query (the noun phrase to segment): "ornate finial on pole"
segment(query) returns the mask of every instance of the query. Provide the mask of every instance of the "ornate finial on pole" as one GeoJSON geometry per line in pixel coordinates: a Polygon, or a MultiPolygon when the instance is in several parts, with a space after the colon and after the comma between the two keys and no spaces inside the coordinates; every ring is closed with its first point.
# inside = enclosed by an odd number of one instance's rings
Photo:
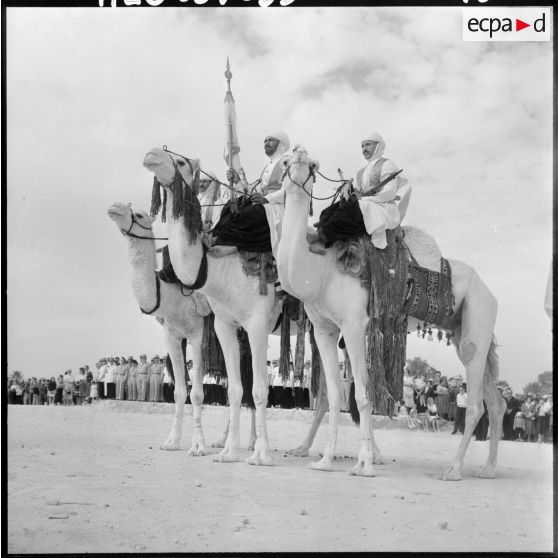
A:
{"type": "Polygon", "coordinates": [[[227,55],[227,67],[224,75],[226,76],[227,82],[228,92],[231,92],[230,86],[230,82],[233,75],[230,69],[229,57],[227,55]]]}

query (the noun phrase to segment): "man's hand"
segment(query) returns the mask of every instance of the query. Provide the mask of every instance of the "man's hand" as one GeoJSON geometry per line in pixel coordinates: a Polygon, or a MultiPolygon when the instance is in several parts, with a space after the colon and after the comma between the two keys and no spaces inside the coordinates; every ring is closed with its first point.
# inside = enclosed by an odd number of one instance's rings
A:
{"type": "Polygon", "coordinates": [[[230,183],[231,179],[235,185],[236,184],[240,181],[240,178],[237,172],[233,169],[228,169],[226,175],[227,179],[230,183]]]}
{"type": "Polygon", "coordinates": [[[252,195],[251,198],[252,203],[258,204],[262,204],[269,203],[267,199],[259,192],[252,195]]]}

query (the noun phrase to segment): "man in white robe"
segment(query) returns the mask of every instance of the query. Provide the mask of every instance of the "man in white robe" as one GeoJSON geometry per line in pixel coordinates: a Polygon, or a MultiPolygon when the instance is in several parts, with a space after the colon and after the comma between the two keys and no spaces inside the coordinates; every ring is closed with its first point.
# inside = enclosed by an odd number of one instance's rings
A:
{"type": "MultiPolygon", "coordinates": [[[[284,211],[284,192],[281,191],[283,171],[282,161],[290,147],[290,141],[286,133],[282,131],[277,131],[265,137],[264,142],[264,152],[269,159],[258,180],[247,185],[248,192],[252,197],[252,203],[265,203],[265,209],[270,231],[270,238],[273,254],[276,255],[278,244],[280,239],[281,223],[284,211]]],[[[234,252],[236,248],[229,246],[216,246],[209,251],[214,255],[219,256],[234,252]]],[[[227,180],[232,180],[236,185],[240,180],[238,173],[233,169],[228,169],[227,174],[227,180]]]]}
{"type": "Polygon", "coordinates": [[[387,246],[385,230],[394,229],[400,224],[402,217],[398,203],[402,197],[398,193],[402,187],[407,184],[407,179],[403,178],[400,174],[374,193],[370,193],[382,181],[401,169],[392,161],[384,157],[385,143],[380,134],[374,132],[364,137],[361,143],[362,153],[367,162],[365,166],[357,171],[353,184],[359,203],[367,233],[370,234],[373,245],[377,248],[383,249],[387,246]]]}
{"type": "Polygon", "coordinates": [[[226,202],[225,193],[221,191],[219,181],[215,174],[208,171],[204,171],[199,180],[199,190],[198,199],[201,206],[203,228],[204,232],[210,230],[214,224],[218,222],[223,206],[226,202]]]}

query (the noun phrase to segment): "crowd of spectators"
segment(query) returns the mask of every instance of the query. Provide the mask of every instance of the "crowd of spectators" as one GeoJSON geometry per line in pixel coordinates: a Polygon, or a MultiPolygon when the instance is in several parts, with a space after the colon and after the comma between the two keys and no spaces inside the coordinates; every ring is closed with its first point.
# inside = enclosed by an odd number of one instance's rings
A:
{"type": "MultiPolygon", "coordinates": [[[[406,416],[409,428],[416,429],[420,426],[424,431],[439,431],[440,418],[453,423],[452,434],[464,433],[467,402],[467,386],[460,375],[448,379],[438,371],[431,375],[411,373],[406,368],[403,381],[403,398],[399,410],[399,416],[406,416]]],[[[523,442],[552,442],[553,404],[551,395],[538,396],[533,393],[515,396],[509,387],[497,387],[507,403],[507,407],[503,418],[502,431],[502,439],[523,442]]],[[[474,434],[476,440],[483,441],[488,438],[488,411],[483,400],[484,412],[475,429],[474,434]]]]}
{"type": "MultiPolygon", "coordinates": [[[[149,362],[146,355],[142,354],[137,361],[134,357],[102,357],[91,371],[88,365],[81,366],[76,376],[70,369],[56,378],[12,378],[8,383],[8,403],[28,405],[78,405],[91,404],[104,399],[174,403],[174,383],[166,365],[166,357],[153,356],[149,362]]],[[[403,399],[399,407],[399,416],[406,417],[409,428],[436,432],[440,430],[440,420],[453,422],[452,434],[464,433],[467,402],[467,387],[461,375],[448,378],[437,372],[430,375],[413,373],[406,369],[403,380],[403,399]]],[[[552,396],[535,394],[513,395],[511,388],[499,388],[507,405],[503,421],[502,438],[509,441],[541,443],[552,440],[553,418],[552,396]]],[[[268,407],[291,409],[315,409],[315,401],[311,389],[311,364],[309,360],[304,363],[302,376],[295,376],[293,363],[289,365],[290,375],[284,379],[279,371],[279,360],[267,361],[269,391],[268,396],[268,407]]],[[[227,378],[218,374],[208,373],[203,376],[204,405],[228,405],[227,378]]],[[[347,364],[339,362],[342,389],[341,410],[348,411],[348,397],[351,379],[347,364]]],[[[488,438],[488,412],[484,403],[484,412],[474,431],[475,439],[482,441],[488,438]]],[[[188,395],[191,388],[191,381],[187,375],[188,395]]],[[[188,361],[187,370],[192,369],[192,361],[188,361]]],[[[190,403],[189,394],[185,403],[190,403]]]]}

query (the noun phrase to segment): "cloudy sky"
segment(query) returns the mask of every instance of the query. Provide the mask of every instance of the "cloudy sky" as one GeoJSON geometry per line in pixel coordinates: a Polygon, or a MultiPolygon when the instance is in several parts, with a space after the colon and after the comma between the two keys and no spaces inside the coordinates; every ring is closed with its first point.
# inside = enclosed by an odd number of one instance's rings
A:
{"type": "MultiPolygon", "coordinates": [[[[30,376],[51,376],[86,363],[92,366],[101,356],[164,352],[161,331],[155,320],[140,313],[131,290],[126,243],[105,212],[113,201],[132,202],[135,208],[149,209],[152,177],[142,166],[143,155],[152,147],[161,145],[201,160],[203,167],[223,177],[225,61],[230,56],[242,159],[249,179],[255,180],[264,164],[263,136],[283,128],[294,143],[302,143],[321,164],[322,173],[335,178],[338,167],[349,177],[363,164],[359,146],[363,135],[377,129],[387,141],[386,154],[402,167],[414,189],[405,223],[423,227],[436,238],[445,256],[471,263],[500,302],[496,333],[500,347],[501,376],[517,390],[552,366],[551,326],[542,306],[552,255],[552,43],[462,42],[462,8],[157,8],[57,9],[19,8],[6,10],[8,198],[7,210],[8,286],[8,366],[30,376]]],[[[417,339],[409,336],[408,357],[421,356],[448,376],[463,371],[452,348],[417,339]]],[[[323,181],[316,186],[318,195],[331,193],[331,185],[323,181]]],[[[270,341],[270,358],[278,353],[278,342],[270,341]]],[[[164,236],[165,226],[156,222],[156,232],[164,236]]]]}

